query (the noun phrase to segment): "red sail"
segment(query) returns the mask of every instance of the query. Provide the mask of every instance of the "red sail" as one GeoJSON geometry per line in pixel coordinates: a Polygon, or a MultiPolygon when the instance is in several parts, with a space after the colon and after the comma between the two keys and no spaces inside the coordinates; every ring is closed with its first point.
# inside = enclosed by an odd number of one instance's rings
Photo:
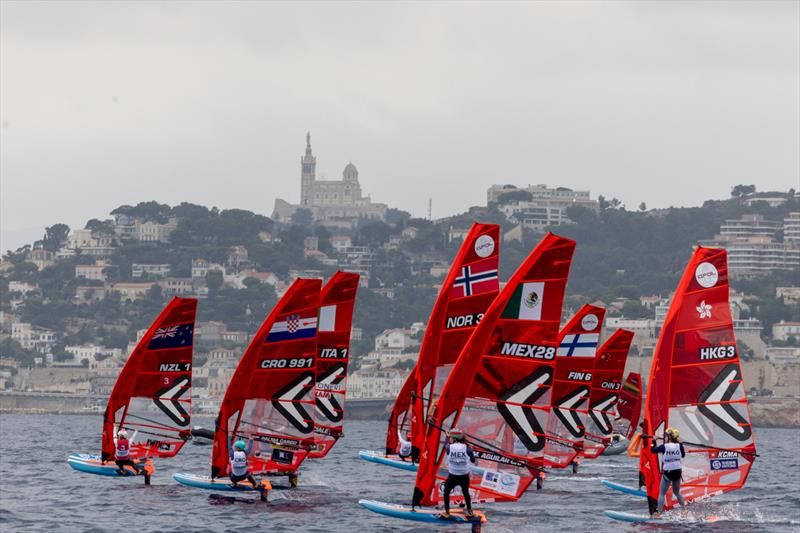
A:
{"type": "Polygon", "coordinates": [[[424,440],[424,425],[425,413],[431,401],[438,397],[460,352],[500,289],[498,271],[500,226],[493,224],[474,223],[464,240],[443,283],[431,313],[420,350],[420,354],[415,370],[409,377],[396,401],[391,414],[387,434],[386,454],[397,453],[397,433],[411,430],[414,447],[420,450],[424,440]],[[411,401],[415,397],[422,401],[411,401]]]}
{"type": "Polygon", "coordinates": [[[544,448],[557,336],[567,278],[575,245],[574,241],[548,233],[523,262],[491,305],[463,349],[437,401],[433,405],[413,496],[414,505],[434,505],[440,497],[439,482],[446,474],[441,465],[445,459],[442,430],[458,426],[463,429],[476,452],[483,475],[472,480],[471,486],[478,500],[517,500],[534,479],[534,467],[528,455],[541,452],[544,448]]]}
{"type": "Polygon", "coordinates": [[[637,373],[631,373],[627,377],[621,391],[618,403],[617,409],[619,416],[618,430],[630,440],[638,429],[642,408],[642,383],[641,376],[637,373]]]}
{"type": "Polygon", "coordinates": [[[253,439],[255,443],[249,462],[250,471],[254,473],[294,472],[314,445],[314,393],[317,347],[317,324],[319,311],[321,279],[296,279],[268,316],[246,350],[235,371],[221,404],[216,426],[212,455],[212,477],[227,475],[229,468],[228,440],[241,437],[253,439]]]}
{"type": "Polygon", "coordinates": [[[105,411],[102,439],[102,460],[106,461],[115,455],[114,435],[117,428],[122,427],[126,428],[132,441],[131,454],[134,458],[143,457],[171,457],[178,453],[188,437],[190,432],[191,394],[191,375],[193,340],[197,300],[188,298],[173,298],[149,328],[130,355],[114,386],[105,411]]]}
{"type": "Polygon", "coordinates": [[[559,333],[551,396],[551,406],[547,429],[547,437],[543,460],[545,465],[560,468],[568,466],[581,451],[587,423],[592,377],[598,352],[598,346],[606,309],[585,304],[559,333]]]}
{"type": "Polygon", "coordinates": [[[592,376],[592,387],[589,398],[589,411],[588,422],[583,447],[582,456],[589,458],[595,458],[601,454],[610,443],[613,431],[619,428],[618,423],[614,421],[623,410],[621,396],[623,392],[622,381],[628,353],[634,334],[628,330],[619,329],[613,333],[599,349],[592,376]]]}
{"type": "Polygon", "coordinates": [[[355,300],[359,283],[359,274],[336,272],[324,286],[321,293],[318,329],[318,355],[316,363],[316,376],[315,395],[316,403],[315,450],[309,453],[309,458],[321,458],[327,454],[342,434],[345,409],[347,373],[350,354],[350,338],[355,300]]]}
{"type": "MultiPolygon", "coordinates": [[[[668,427],[678,428],[687,453],[682,463],[683,477],[681,493],[688,502],[741,488],[744,484],[754,461],[756,450],[730,311],[727,257],[726,250],[697,247],[680,281],[666,317],[654,354],[648,386],[645,413],[645,434],[663,438],[668,427]]],[[[640,456],[640,467],[644,477],[651,510],[658,496],[661,475],[658,456],[651,453],[646,442],[640,456]]],[[[670,492],[664,509],[674,508],[676,501],[670,492]]]]}

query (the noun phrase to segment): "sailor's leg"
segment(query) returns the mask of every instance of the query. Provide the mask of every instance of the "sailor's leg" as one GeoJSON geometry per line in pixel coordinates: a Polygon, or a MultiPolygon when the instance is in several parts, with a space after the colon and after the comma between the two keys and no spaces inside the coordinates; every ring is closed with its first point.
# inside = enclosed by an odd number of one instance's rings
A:
{"type": "Polygon", "coordinates": [[[671,482],[674,496],[678,501],[681,507],[685,507],[685,501],[683,497],[680,492],[681,479],[676,479],[671,482]]]}
{"type": "Polygon", "coordinates": [[[465,475],[460,477],[459,481],[459,485],[462,491],[467,510],[471,512],[471,497],[469,491],[469,481],[470,477],[468,473],[465,475]]]}
{"type": "Polygon", "coordinates": [[[446,481],[445,481],[443,498],[444,500],[444,507],[445,513],[449,513],[450,503],[450,494],[454,487],[455,487],[455,483],[452,475],[449,475],[446,481]]]}
{"type": "Polygon", "coordinates": [[[663,510],[666,494],[669,488],[671,483],[669,479],[663,473],[661,478],[657,508],[657,512],[661,513],[663,510]]]}

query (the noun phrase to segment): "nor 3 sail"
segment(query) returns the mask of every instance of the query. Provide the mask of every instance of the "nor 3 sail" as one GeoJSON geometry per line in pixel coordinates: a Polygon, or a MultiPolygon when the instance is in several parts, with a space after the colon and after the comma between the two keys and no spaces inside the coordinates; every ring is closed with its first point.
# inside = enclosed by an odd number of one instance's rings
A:
{"type": "MultiPolygon", "coordinates": [[[[730,310],[727,258],[726,250],[697,247],[679,283],[665,320],[654,355],[648,386],[645,413],[645,433],[662,439],[668,426],[678,429],[687,453],[682,462],[682,476],[681,493],[688,502],[742,488],[755,459],[756,449],[730,310]]],[[[640,467],[646,483],[648,500],[652,508],[657,501],[661,476],[659,458],[650,452],[647,443],[641,450],[640,467]]],[[[664,509],[673,508],[677,501],[670,492],[664,509]]]]}
{"type": "Polygon", "coordinates": [[[467,341],[438,398],[433,401],[413,497],[413,505],[434,505],[440,498],[440,485],[447,472],[441,468],[445,458],[443,430],[458,426],[464,431],[477,456],[477,473],[470,482],[477,500],[517,500],[534,479],[536,467],[530,459],[533,454],[541,455],[545,447],[557,337],[566,283],[575,246],[574,241],[548,233],[520,266],[486,311],[480,323],[467,341]]]}
{"type": "Polygon", "coordinates": [[[354,306],[359,283],[359,275],[354,273],[336,272],[321,290],[318,325],[315,395],[316,408],[315,449],[309,453],[308,458],[320,458],[325,456],[342,435],[345,405],[347,375],[350,352],[350,339],[354,306]]]}
{"type": "Polygon", "coordinates": [[[317,279],[296,279],[276,305],[254,337],[235,370],[222,402],[216,424],[212,454],[212,478],[228,475],[229,466],[228,441],[239,437],[252,439],[255,443],[248,462],[251,473],[290,473],[296,470],[316,443],[315,422],[315,388],[321,281],[317,279]]]}
{"type": "MultiPolygon", "coordinates": [[[[586,430],[584,437],[582,455],[587,458],[595,458],[601,454],[610,443],[613,431],[620,429],[618,420],[622,420],[623,406],[621,398],[625,391],[622,382],[629,349],[634,335],[631,331],[620,329],[612,334],[598,350],[591,379],[591,391],[589,397],[589,409],[586,430]]],[[[638,423],[638,413],[641,409],[641,398],[636,405],[627,404],[629,408],[625,415],[632,417],[633,407],[638,410],[633,424],[638,423]]],[[[632,419],[628,418],[626,427],[623,431],[626,436],[632,419]]]]}
{"type": "Polygon", "coordinates": [[[396,400],[390,416],[386,442],[386,454],[396,454],[398,450],[398,432],[402,434],[411,431],[413,447],[419,451],[424,440],[424,420],[429,406],[439,395],[461,350],[480,321],[499,291],[499,247],[500,227],[495,224],[474,223],[464,240],[441,287],[440,292],[432,310],[420,349],[420,353],[416,367],[407,379],[396,400]]]}
{"type": "Polygon", "coordinates": [[[111,393],[104,415],[101,461],[106,461],[115,457],[114,439],[117,429],[125,427],[131,436],[132,443],[129,454],[134,458],[149,457],[171,457],[178,453],[190,435],[191,423],[191,378],[193,343],[197,300],[190,298],[173,298],[152,324],[131,353],[118,378],[111,393]]]}

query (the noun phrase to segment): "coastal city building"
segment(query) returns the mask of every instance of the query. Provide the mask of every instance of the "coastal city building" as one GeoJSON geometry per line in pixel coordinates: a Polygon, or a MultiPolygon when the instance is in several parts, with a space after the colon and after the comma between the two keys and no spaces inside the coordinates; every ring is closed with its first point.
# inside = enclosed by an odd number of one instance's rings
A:
{"type": "Polygon", "coordinates": [[[525,228],[540,230],[548,226],[556,226],[572,222],[567,215],[567,211],[570,207],[579,206],[595,211],[599,211],[599,204],[596,200],[590,199],[590,191],[577,191],[563,187],[550,188],[543,184],[518,188],[513,185],[492,185],[487,191],[487,204],[497,203],[499,209],[508,219],[521,225],[525,228]],[[528,196],[530,200],[518,199],[507,201],[502,201],[504,196],[518,191],[523,196],[528,196]]]}

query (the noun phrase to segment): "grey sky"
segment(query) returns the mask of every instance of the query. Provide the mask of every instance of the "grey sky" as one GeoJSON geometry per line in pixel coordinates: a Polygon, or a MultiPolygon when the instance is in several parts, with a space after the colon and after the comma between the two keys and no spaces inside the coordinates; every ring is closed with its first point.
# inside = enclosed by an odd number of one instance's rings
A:
{"type": "Polygon", "coordinates": [[[61,221],[79,227],[89,218],[102,218],[117,205],[153,199],[168,203],[185,201],[270,214],[275,197],[299,200],[299,162],[306,130],[311,130],[319,174],[338,179],[348,160],[357,165],[364,190],[377,200],[424,216],[428,196],[433,198],[434,216],[444,216],[484,202],[486,188],[493,183],[543,183],[579,188],[622,199],[632,209],[644,200],[651,207],[700,204],[704,199],[727,197],[731,184],[755,182],[760,190],[800,186],[800,2],[521,3],[306,3],[44,2],[0,2],[0,155],[2,251],[40,237],[44,226],[61,221]]]}

